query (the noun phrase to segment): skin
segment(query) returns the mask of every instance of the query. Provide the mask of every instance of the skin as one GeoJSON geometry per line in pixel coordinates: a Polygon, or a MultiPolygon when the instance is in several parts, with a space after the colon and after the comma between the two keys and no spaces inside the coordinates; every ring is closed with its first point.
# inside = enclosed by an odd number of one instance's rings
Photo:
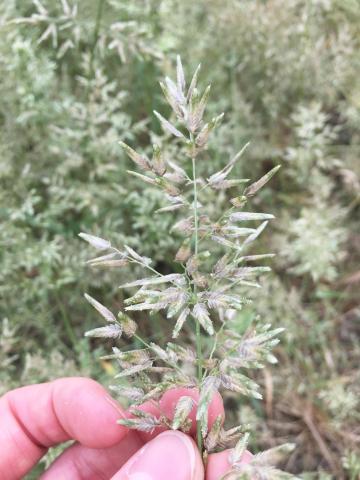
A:
{"type": "MultiPolygon", "coordinates": [[[[80,378],[64,378],[49,383],[27,386],[9,392],[0,398],[0,480],[15,480],[20,479],[33,468],[50,447],[74,439],[73,444],[64,451],[41,477],[41,480],[166,480],[217,480],[229,470],[228,451],[210,455],[205,473],[199,452],[193,439],[194,428],[186,435],[180,432],[157,430],[150,434],[131,431],[115,422],[120,418],[130,416],[116,401],[111,398],[105,389],[94,380],[80,378]]],[[[160,409],[171,418],[178,399],[184,395],[190,395],[197,401],[198,393],[194,390],[174,389],[165,393],[160,402],[160,409]]],[[[215,395],[209,409],[209,426],[217,416],[225,413],[220,395],[215,395]]],[[[145,411],[157,413],[153,404],[145,403],[141,408],[145,411]]],[[[248,462],[252,455],[246,451],[241,461],[248,462]]],[[[194,420],[196,412],[194,409],[189,416],[194,420]]]]}

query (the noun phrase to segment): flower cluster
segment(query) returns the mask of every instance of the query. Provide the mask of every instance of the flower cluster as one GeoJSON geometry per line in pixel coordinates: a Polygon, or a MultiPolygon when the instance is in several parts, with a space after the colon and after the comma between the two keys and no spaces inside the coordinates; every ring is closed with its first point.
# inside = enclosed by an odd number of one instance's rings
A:
{"type": "Polygon", "coordinates": [[[154,111],[164,130],[175,142],[180,151],[185,152],[183,163],[179,164],[168,158],[161,145],[154,145],[152,159],[121,142],[129,157],[141,171],[129,172],[143,181],[159,189],[163,193],[165,205],[157,212],[176,216],[172,230],[182,237],[174,262],[174,273],[161,273],[151,261],[126,245],[118,250],[106,240],[83,233],[79,235],[94,247],[104,253],[88,262],[95,267],[120,267],[130,264],[141,266],[147,274],[142,278],[124,284],[120,288],[133,293],[124,302],[124,309],[115,316],[110,310],[88,295],[87,299],[106,321],[106,326],[89,331],[86,335],[92,337],[105,337],[117,340],[124,335],[129,338],[135,337],[142,348],[133,350],[114,347],[112,354],[104,358],[116,360],[121,370],[116,376],[118,382],[112,389],[131,400],[133,418],[119,421],[129,427],[148,432],[161,425],[186,432],[190,427],[189,413],[196,408],[197,442],[202,451],[211,452],[221,448],[232,447],[238,441],[231,458],[234,469],[226,478],[241,478],[262,471],[262,478],[275,478],[276,470],[265,465],[266,454],[256,455],[245,471],[241,470],[239,460],[248,440],[242,425],[226,431],[223,426],[223,417],[219,417],[210,429],[208,423],[208,407],[215,393],[228,390],[238,394],[260,399],[259,385],[246,374],[248,368],[262,368],[265,362],[275,363],[276,359],[270,350],[277,344],[281,328],[274,329],[258,320],[243,334],[239,334],[234,327],[237,311],[250,302],[244,293],[250,287],[257,288],[259,275],[271,269],[259,263],[274,254],[250,254],[252,245],[274,215],[255,212],[248,208],[249,200],[275,175],[278,165],[255,183],[248,185],[249,179],[229,178],[246,146],[219,171],[205,178],[198,175],[197,165],[207,147],[210,134],[220,124],[223,114],[205,122],[204,115],[210,91],[208,86],[202,94],[197,87],[199,66],[187,87],[181,60],[178,56],[176,82],[167,77],[161,87],[173,113],[169,120],[154,111]],[[172,337],[176,339],[186,323],[194,326],[194,345],[183,345],[172,341],[160,346],[143,338],[138,334],[136,322],[131,317],[133,311],[163,312],[174,325],[172,337]],[[174,419],[145,413],[137,406],[146,401],[158,402],[165,391],[174,387],[197,389],[200,393],[197,405],[191,396],[182,396],[176,406],[174,419]],[[204,200],[225,190],[236,191],[235,195],[225,195],[228,203],[219,219],[211,218],[211,210],[204,200]],[[211,337],[210,342],[203,342],[206,334],[211,337]]]}

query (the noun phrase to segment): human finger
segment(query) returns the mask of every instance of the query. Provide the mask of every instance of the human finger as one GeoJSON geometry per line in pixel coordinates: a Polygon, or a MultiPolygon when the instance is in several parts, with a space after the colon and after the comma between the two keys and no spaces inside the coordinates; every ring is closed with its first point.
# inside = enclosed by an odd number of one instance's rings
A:
{"type": "MultiPolygon", "coordinates": [[[[222,476],[229,472],[231,469],[231,465],[229,461],[231,450],[226,450],[222,452],[209,455],[206,468],[206,480],[218,480],[222,478],[222,476]]],[[[242,456],[240,462],[245,464],[250,462],[253,455],[248,451],[245,451],[242,456]]]]}
{"type": "Polygon", "coordinates": [[[103,448],[111,446],[119,442],[129,430],[115,422],[125,413],[111,398],[103,387],[94,381],[89,379],[77,377],[60,379],[53,382],[23,387],[9,392],[0,399],[0,416],[1,420],[0,439],[0,472],[6,472],[0,480],[11,480],[20,478],[26,474],[46,452],[48,447],[73,439],[90,448],[103,448]]]}
{"type": "Polygon", "coordinates": [[[204,468],[200,454],[192,438],[178,431],[167,431],[160,434],[148,443],[132,457],[128,461],[121,469],[118,473],[113,476],[111,480],[204,480],[204,468]]]}
{"type": "Polygon", "coordinates": [[[113,475],[125,464],[127,460],[143,446],[143,443],[136,432],[134,431],[128,433],[124,439],[114,446],[100,449],[86,447],[80,444],[76,444],[71,446],[62,453],[53,463],[42,476],[40,480],[81,480],[85,478],[89,480],[109,479],[113,475]]]}
{"type": "MultiPolygon", "coordinates": [[[[189,417],[192,422],[189,434],[195,437],[196,433],[196,417],[197,405],[199,398],[199,391],[194,388],[173,388],[164,393],[157,406],[154,402],[146,402],[138,408],[159,417],[164,414],[168,419],[173,419],[178,400],[183,396],[188,396],[194,399],[194,406],[189,415],[189,417]]],[[[224,408],[222,398],[220,394],[216,392],[213,397],[208,409],[208,423],[210,428],[219,415],[224,417],[224,408]]],[[[164,427],[158,427],[152,433],[144,432],[138,432],[144,441],[148,441],[167,429],[164,427]]]]}

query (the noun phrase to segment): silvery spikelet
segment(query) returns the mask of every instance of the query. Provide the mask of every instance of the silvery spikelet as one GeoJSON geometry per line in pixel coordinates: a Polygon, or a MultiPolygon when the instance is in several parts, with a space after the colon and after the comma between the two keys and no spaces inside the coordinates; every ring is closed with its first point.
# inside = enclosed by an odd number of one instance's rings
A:
{"type": "Polygon", "coordinates": [[[86,298],[104,319],[106,326],[89,331],[86,335],[92,337],[107,337],[114,340],[123,336],[136,338],[143,349],[123,352],[115,346],[112,355],[105,357],[117,361],[120,371],[115,377],[119,382],[111,389],[131,401],[133,418],[118,421],[127,427],[150,432],[160,425],[187,432],[191,425],[188,414],[195,408],[197,412],[197,443],[205,458],[208,453],[235,446],[229,458],[233,469],[223,478],[230,479],[259,478],[263,479],[294,478],[272,466],[277,462],[282,451],[289,451],[291,446],[285,445],[254,456],[245,467],[239,462],[249,440],[244,425],[225,430],[220,416],[209,429],[208,420],[208,407],[215,393],[219,391],[224,395],[227,390],[261,400],[258,384],[246,375],[246,369],[263,367],[266,362],[275,363],[277,358],[270,351],[277,343],[281,328],[274,329],[259,320],[241,335],[231,328],[234,314],[250,301],[243,294],[245,288],[259,287],[258,277],[270,268],[259,265],[261,260],[274,256],[270,254],[251,255],[249,251],[253,243],[274,217],[269,213],[254,212],[247,208],[249,201],[271,178],[278,169],[278,165],[256,182],[248,186],[248,179],[229,178],[237,162],[243,154],[247,145],[219,171],[202,178],[197,175],[197,165],[208,145],[208,139],[223,117],[223,113],[205,122],[204,115],[211,87],[200,93],[197,84],[200,66],[187,87],[181,59],[177,57],[177,81],[168,78],[160,85],[173,113],[171,121],[154,112],[165,132],[187,156],[180,165],[169,159],[158,144],[154,146],[152,159],[120,141],[129,157],[140,171],[128,172],[163,192],[165,205],[157,213],[177,215],[172,230],[183,237],[174,260],[179,264],[181,273],[162,274],[153,266],[152,261],[125,244],[119,250],[106,240],[83,233],[79,235],[102,254],[88,262],[91,266],[114,267],[133,264],[143,267],[144,277],[125,284],[120,287],[133,294],[124,301],[125,308],[116,315],[98,301],[86,294],[86,298]],[[172,341],[160,346],[141,337],[131,316],[134,311],[163,312],[174,325],[172,341]],[[175,387],[197,389],[200,393],[198,403],[189,396],[181,396],[175,409],[175,418],[158,417],[142,411],[138,406],[145,401],[157,403],[166,390],[175,387]],[[207,199],[211,191],[217,197],[219,190],[235,190],[236,196],[230,199],[220,218],[210,218],[201,195],[206,189],[207,199]],[[179,345],[175,340],[186,323],[194,327],[194,347],[179,345]],[[210,336],[209,348],[205,348],[204,335],[210,336]]]}

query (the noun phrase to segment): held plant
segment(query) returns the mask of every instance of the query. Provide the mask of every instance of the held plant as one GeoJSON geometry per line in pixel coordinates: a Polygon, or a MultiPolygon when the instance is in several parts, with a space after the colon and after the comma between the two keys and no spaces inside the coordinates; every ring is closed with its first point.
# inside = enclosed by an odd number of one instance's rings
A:
{"type": "Polygon", "coordinates": [[[179,150],[185,156],[181,165],[168,158],[160,145],[154,145],[152,159],[120,142],[128,155],[141,171],[128,172],[163,192],[166,205],[157,212],[177,216],[172,230],[182,237],[174,262],[174,273],[161,273],[151,261],[125,244],[122,249],[115,248],[109,241],[81,232],[81,237],[103,254],[89,261],[92,267],[120,267],[130,264],[141,266],[146,273],[144,277],[122,285],[122,289],[134,292],[124,302],[124,309],[115,316],[109,309],[87,294],[86,298],[106,321],[106,325],[87,332],[86,336],[110,338],[117,342],[121,337],[135,338],[142,347],[136,349],[113,347],[113,353],[104,358],[117,360],[120,370],[115,378],[121,382],[112,388],[132,403],[132,418],[118,421],[128,427],[144,431],[151,431],[160,426],[188,432],[191,426],[189,413],[196,408],[197,444],[205,459],[207,453],[236,445],[230,457],[233,470],[224,477],[228,479],[253,478],[291,478],[271,465],[289,445],[278,447],[254,456],[250,464],[243,466],[239,461],[247,445],[248,435],[242,425],[225,431],[222,416],[217,419],[210,429],[208,423],[208,409],[215,392],[228,390],[238,394],[260,399],[259,385],[246,374],[249,368],[262,368],[265,362],[276,363],[271,350],[279,341],[277,337],[283,329],[272,329],[270,324],[258,321],[242,335],[236,331],[236,312],[250,301],[243,293],[250,287],[259,287],[258,280],[259,275],[270,270],[267,266],[260,266],[261,260],[269,258],[274,254],[250,254],[252,245],[274,215],[249,211],[248,202],[275,174],[279,166],[274,168],[258,181],[242,188],[249,180],[229,178],[234,167],[247,145],[219,171],[204,178],[198,175],[198,166],[208,145],[209,136],[222,120],[222,114],[206,122],[204,117],[210,86],[201,94],[197,87],[199,67],[187,86],[181,61],[178,56],[176,83],[167,77],[161,87],[173,113],[174,121],[167,120],[159,112],[154,112],[166,133],[170,134],[179,150]],[[138,311],[153,313],[162,311],[173,324],[172,340],[161,346],[142,338],[137,332],[137,325],[131,314],[138,311]],[[165,391],[175,387],[197,389],[200,395],[197,403],[192,396],[183,396],[176,404],[174,419],[142,412],[138,406],[145,401],[157,403],[165,391]],[[220,191],[237,190],[237,195],[224,195],[227,203],[220,218],[211,218],[209,198],[218,198],[220,191]],[[181,344],[176,341],[186,322],[194,328],[194,344],[181,344]]]}

